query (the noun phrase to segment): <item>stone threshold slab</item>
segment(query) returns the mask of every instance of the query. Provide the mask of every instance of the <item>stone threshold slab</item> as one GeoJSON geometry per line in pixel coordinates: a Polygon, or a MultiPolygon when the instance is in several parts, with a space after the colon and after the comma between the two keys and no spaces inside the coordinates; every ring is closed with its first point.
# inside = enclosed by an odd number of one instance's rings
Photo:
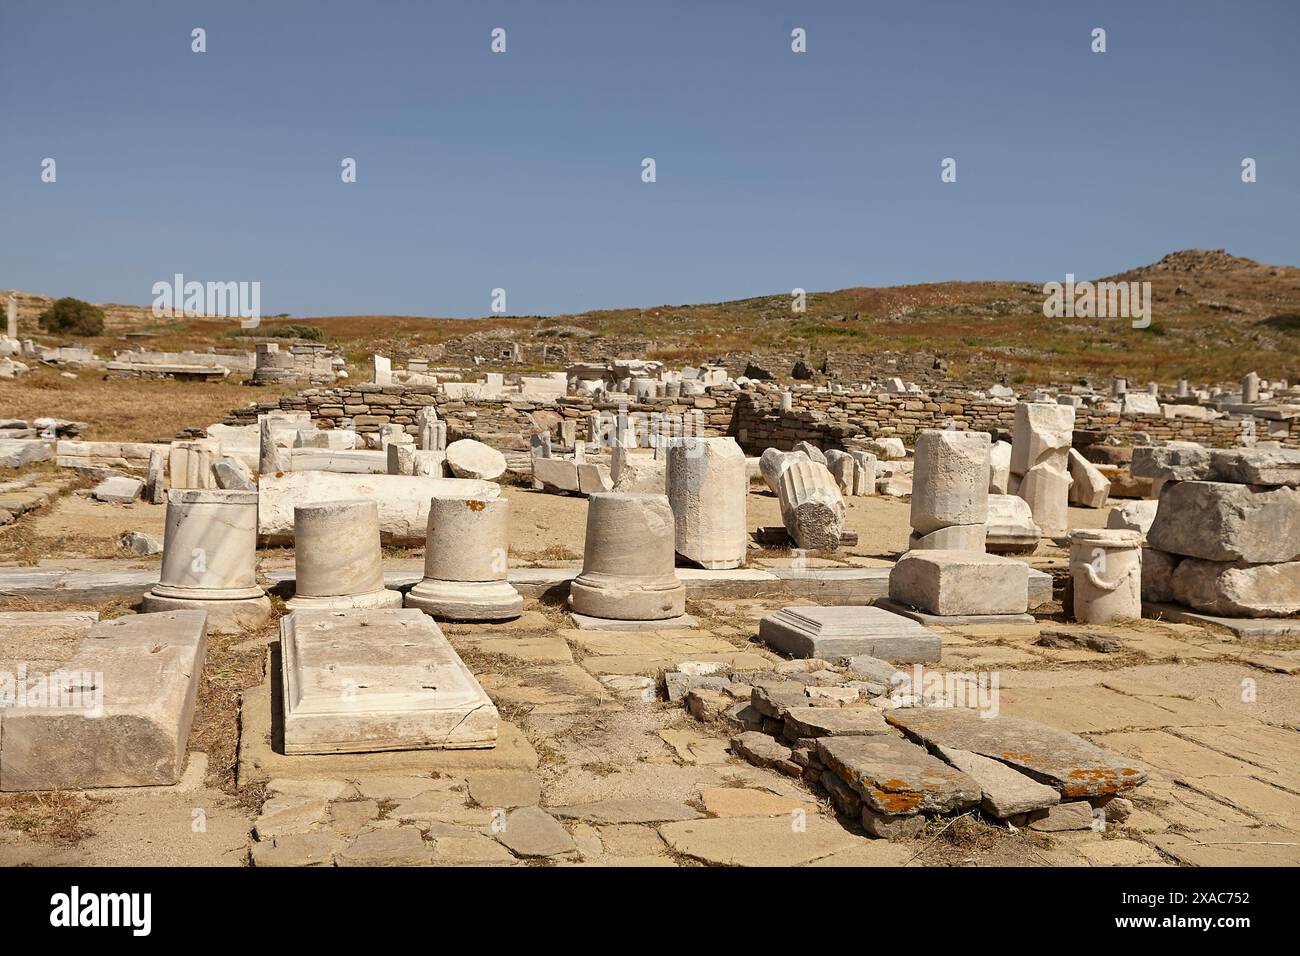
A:
{"type": "Polygon", "coordinates": [[[1284,640],[1300,636],[1300,618],[1236,618],[1212,615],[1198,612],[1180,605],[1169,603],[1143,602],[1142,611],[1143,618],[1158,619],[1174,623],[1200,624],[1221,627],[1228,630],[1238,639],[1264,642],[1284,640]]]}
{"type": "Polygon", "coordinates": [[[416,608],[401,609],[329,610],[300,609],[281,619],[281,668],[284,715],[284,749],[287,755],[422,749],[492,748],[497,738],[498,710],[431,618],[416,608]]]}
{"type": "Polygon", "coordinates": [[[242,694],[240,708],[241,728],[237,780],[240,787],[279,777],[317,780],[360,779],[369,776],[401,775],[417,776],[458,775],[485,770],[537,770],[539,755],[517,725],[500,720],[495,747],[485,749],[437,750],[405,750],[368,753],[291,754],[284,753],[281,680],[278,647],[272,655],[272,679],[259,686],[246,689],[242,694]]]}
{"type": "MultiPolygon", "coordinates": [[[[827,605],[866,605],[887,597],[890,567],[878,568],[763,569],[747,568],[724,570],[677,568],[689,600],[716,598],[752,598],[778,593],[808,598],[827,605]]],[[[4,567],[0,569],[0,598],[10,597],[92,603],[126,597],[140,597],[160,582],[158,569],[87,569],[4,567]]],[[[556,600],[567,596],[570,582],[581,572],[580,566],[557,568],[514,568],[509,571],[508,582],[526,598],[556,600]]],[[[1052,600],[1052,575],[1029,569],[1029,607],[1033,609],[1052,600]]],[[[405,590],[422,580],[422,572],[417,568],[385,571],[385,587],[405,590]]],[[[291,587],[295,574],[291,566],[263,570],[263,575],[274,588],[291,587]]]]}
{"type": "Polygon", "coordinates": [[[599,618],[570,611],[570,615],[576,627],[582,630],[649,631],[680,629],[692,629],[698,627],[698,621],[694,616],[687,614],[665,619],[651,620],[639,620],[599,618]]]}
{"type": "Polygon", "coordinates": [[[876,601],[875,606],[928,626],[1001,625],[1035,624],[1036,620],[1032,615],[1024,614],[951,615],[945,616],[926,613],[884,598],[876,601]]]}

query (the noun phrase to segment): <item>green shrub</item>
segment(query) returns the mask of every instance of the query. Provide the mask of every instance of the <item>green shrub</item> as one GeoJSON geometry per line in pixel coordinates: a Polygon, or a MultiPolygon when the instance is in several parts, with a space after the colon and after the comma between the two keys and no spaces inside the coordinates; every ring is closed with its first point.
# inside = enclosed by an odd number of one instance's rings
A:
{"type": "Polygon", "coordinates": [[[72,297],[65,297],[57,300],[37,317],[40,328],[49,333],[82,336],[99,336],[104,330],[105,318],[103,310],[97,306],[72,297]]]}

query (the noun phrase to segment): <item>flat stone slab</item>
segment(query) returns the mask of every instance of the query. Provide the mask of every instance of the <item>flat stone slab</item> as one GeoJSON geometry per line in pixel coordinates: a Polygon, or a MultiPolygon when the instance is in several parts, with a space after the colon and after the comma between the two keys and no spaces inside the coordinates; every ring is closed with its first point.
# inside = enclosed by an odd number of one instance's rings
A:
{"type": "Polygon", "coordinates": [[[175,611],[123,617],[93,625],[69,660],[52,673],[27,673],[20,685],[14,687],[15,701],[0,710],[0,791],[175,785],[185,768],[186,747],[206,651],[206,616],[202,611],[175,611]],[[58,688],[57,706],[50,706],[50,689],[58,688]]]}
{"type": "Polygon", "coordinates": [[[890,735],[853,737],[824,737],[817,740],[817,752],[822,762],[861,797],[865,805],[877,814],[888,816],[912,815],[923,812],[945,813],[970,807],[980,802],[983,794],[981,786],[969,776],[930,754],[921,746],[890,735]]]}
{"type": "Polygon", "coordinates": [[[549,813],[537,807],[523,807],[513,811],[500,821],[495,821],[483,830],[484,836],[492,836],[512,852],[521,857],[542,858],[557,856],[574,852],[577,848],[571,836],[549,813]]]}
{"type": "Polygon", "coordinates": [[[562,819],[574,819],[600,825],[660,823],[695,819],[700,816],[699,812],[682,803],[649,797],[632,797],[634,798],[611,799],[586,804],[547,808],[549,812],[562,819]]]}
{"type": "Polygon", "coordinates": [[[699,624],[697,619],[691,615],[685,614],[671,618],[656,620],[635,620],[599,618],[571,611],[570,614],[576,627],[585,630],[653,631],[661,630],[698,628],[699,624]]]}
{"type": "Polygon", "coordinates": [[[983,717],[980,711],[962,708],[899,708],[885,713],[886,721],[903,731],[909,738],[933,745],[968,751],[1002,762],[1040,782],[1054,787],[1063,798],[1072,799],[1122,793],[1145,782],[1147,773],[1122,756],[1104,750],[1073,734],[1029,719],[1005,716],[983,717]]]}
{"type": "Polygon", "coordinates": [[[874,707],[843,708],[806,706],[802,707],[789,707],[784,710],[785,721],[784,735],[789,739],[854,736],[860,736],[889,733],[888,727],[881,711],[874,707]]]}
{"type": "Polygon", "coordinates": [[[307,609],[295,611],[281,620],[281,651],[284,704],[284,749],[288,755],[422,749],[491,748],[497,739],[498,710],[431,619],[416,608],[337,611],[307,609]]]}
{"type": "Polygon", "coordinates": [[[1055,788],[1041,783],[1001,762],[970,751],[941,746],[936,748],[940,756],[955,767],[975,779],[983,791],[981,809],[999,819],[1052,807],[1059,803],[1060,795],[1055,788]]]}
{"type": "Polygon", "coordinates": [[[761,619],[758,638],[773,648],[795,657],[832,659],[864,655],[901,663],[923,663],[940,661],[942,639],[914,621],[876,606],[855,606],[842,605],[826,607],[787,607],[761,619]]]}
{"type": "Polygon", "coordinates": [[[886,598],[878,601],[875,606],[889,613],[903,617],[925,626],[1002,625],[1036,624],[1036,619],[1031,614],[964,614],[938,615],[925,612],[886,598]]]}
{"type": "Polygon", "coordinates": [[[672,850],[684,856],[717,866],[749,866],[762,867],[807,865],[867,843],[863,838],[851,834],[838,824],[815,814],[803,815],[803,828],[793,827],[791,814],[780,816],[723,817],[670,823],[659,826],[659,834],[672,850]]]}
{"type": "Polygon", "coordinates": [[[1239,639],[1263,642],[1286,640],[1300,636],[1300,617],[1282,618],[1237,618],[1205,614],[1173,603],[1143,602],[1142,613],[1144,618],[1157,619],[1177,623],[1202,624],[1225,628],[1239,639]]]}

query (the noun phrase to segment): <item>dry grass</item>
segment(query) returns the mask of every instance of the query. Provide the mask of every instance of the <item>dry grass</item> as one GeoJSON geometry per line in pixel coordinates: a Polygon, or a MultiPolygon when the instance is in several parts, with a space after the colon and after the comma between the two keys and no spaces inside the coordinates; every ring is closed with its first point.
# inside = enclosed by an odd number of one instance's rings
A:
{"type": "Polygon", "coordinates": [[[231,410],[251,403],[272,401],[295,390],[251,387],[228,381],[210,383],[170,380],[110,378],[94,370],[79,370],[77,379],[63,379],[56,369],[38,366],[19,379],[0,380],[0,406],[4,416],[25,419],[47,416],[85,422],[89,425],[81,437],[90,440],[115,441],[171,441],[181,429],[222,421],[231,410]]]}
{"type": "Polygon", "coordinates": [[[0,795],[0,825],[23,833],[34,842],[70,845],[94,834],[89,824],[98,808],[109,801],[105,799],[67,791],[49,791],[0,795]]]}

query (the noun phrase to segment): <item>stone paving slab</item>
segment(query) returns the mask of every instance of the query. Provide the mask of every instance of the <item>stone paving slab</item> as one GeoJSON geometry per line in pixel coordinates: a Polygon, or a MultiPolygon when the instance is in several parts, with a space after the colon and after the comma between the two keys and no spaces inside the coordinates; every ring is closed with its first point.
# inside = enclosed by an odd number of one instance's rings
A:
{"type": "Polygon", "coordinates": [[[1248,866],[1300,866],[1300,833],[1277,827],[1257,827],[1235,826],[1205,831],[1151,835],[1147,839],[1165,853],[1187,865],[1225,867],[1248,866]]]}
{"type": "Polygon", "coordinates": [[[613,712],[623,710],[622,706],[614,701],[614,694],[582,667],[574,664],[550,664],[533,666],[505,673],[484,672],[480,676],[480,682],[501,704],[527,707],[530,713],[545,714],[568,714],[599,711],[613,712]]]}
{"type": "Polygon", "coordinates": [[[718,818],[669,823],[659,827],[659,833],[672,850],[682,855],[711,865],[772,867],[805,865],[857,847],[867,841],[844,830],[839,824],[819,816],[807,815],[803,831],[794,827],[788,817],[740,817],[718,818]]]}
{"type": "Polygon", "coordinates": [[[930,745],[969,751],[1004,763],[1056,789],[1066,799],[1121,793],[1139,785],[1147,779],[1146,772],[1121,756],[1109,752],[1075,735],[1035,721],[1009,716],[987,716],[971,708],[901,708],[886,712],[886,720],[912,738],[930,745]]]}
{"type": "Polygon", "coordinates": [[[549,812],[562,819],[572,819],[600,825],[617,824],[645,824],[692,820],[701,816],[699,812],[684,804],[656,798],[618,798],[583,804],[547,808],[549,812]]]}
{"type": "Polygon", "coordinates": [[[1234,618],[1200,613],[1176,604],[1169,603],[1143,602],[1142,613],[1144,618],[1207,625],[1226,629],[1239,639],[1261,642],[1280,641],[1300,637],[1300,617],[1280,618],[1234,618]]]}
{"type": "MultiPolygon", "coordinates": [[[[1131,729],[1149,729],[1181,726],[1187,722],[1180,715],[1150,699],[1144,699],[1115,692],[1102,686],[1080,686],[1036,687],[1001,687],[999,694],[1000,714],[1028,718],[1069,732],[1083,734],[1110,732],[1131,729]]],[[[1250,721],[1219,709],[1217,723],[1225,725],[1250,721]]]]}

